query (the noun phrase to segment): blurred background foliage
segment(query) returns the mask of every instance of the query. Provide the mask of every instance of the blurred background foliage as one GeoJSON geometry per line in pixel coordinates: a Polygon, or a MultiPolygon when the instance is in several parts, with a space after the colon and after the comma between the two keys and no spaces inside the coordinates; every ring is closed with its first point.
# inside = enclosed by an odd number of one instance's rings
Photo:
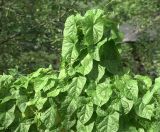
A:
{"type": "Polygon", "coordinates": [[[99,8],[104,10],[109,17],[119,24],[128,23],[137,27],[138,31],[140,34],[136,42],[129,43],[122,43],[122,56],[125,63],[124,64],[125,66],[129,66],[135,73],[148,74],[152,76],[160,75],[160,34],[159,36],[160,28],[160,0],[0,0],[0,74],[5,73],[12,68],[17,68],[19,72],[24,73],[29,73],[36,70],[41,67],[47,67],[51,64],[54,69],[59,69],[59,64],[61,48],[63,33],[63,28],[65,20],[69,15],[77,12],[81,12],[82,14],[87,10],[93,8],[99,8]]]}

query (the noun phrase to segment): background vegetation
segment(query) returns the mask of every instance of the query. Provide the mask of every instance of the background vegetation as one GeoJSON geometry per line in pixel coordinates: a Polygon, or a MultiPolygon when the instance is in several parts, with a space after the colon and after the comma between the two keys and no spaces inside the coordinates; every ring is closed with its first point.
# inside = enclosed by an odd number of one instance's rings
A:
{"type": "Polygon", "coordinates": [[[54,69],[59,69],[59,63],[61,50],[62,38],[62,33],[64,26],[64,22],[69,15],[78,12],[84,13],[87,9],[95,8],[99,8],[104,10],[109,17],[113,19],[120,24],[127,23],[134,25],[140,29],[141,33],[140,38],[137,42],[130,44],[122,44],[122,48],[123,52],[122,56],[126,65],[130,67],[134,72],[144,74],[148,74],[154,77],[160,74],[160,53],[159,38],[158,33],[160,30],[160,1],[158,0],[101,0],[57,0],[6,0],[0,0],[0,74],[8,72],[8,69],[17,69],[21,73],[30,73],[36,70],[41,67],[47,67],[51,64],[54,69]],[[157,34],[150,35],[155,39],[149,39],[148,35],[151,32],[156,32],[157,34]]]}

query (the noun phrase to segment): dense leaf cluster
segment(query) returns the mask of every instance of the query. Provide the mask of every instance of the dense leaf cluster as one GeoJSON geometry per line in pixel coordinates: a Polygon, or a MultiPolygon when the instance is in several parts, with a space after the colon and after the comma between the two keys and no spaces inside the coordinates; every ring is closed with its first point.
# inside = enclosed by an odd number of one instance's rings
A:
{"type": "Polygon", "coordinates": [[[60,73],[54,73],[51,68],[45,69],[42,68],[35,72],[27,76],[17,75],[19,76],[5,75],[0,75],[0,131],[19,132],[65,132],[69,131],[88,132],[137,132],[156,132],[160,131],[160,100],[159,96],[160,92],[160,78],[156,78],[154,82],[148,77],[139,75],[134,76],[122,68],[120,56],[120,52],[119,45],[115,43],[120,37],[116,24],[107,18],[102,10],[88,10],[83,17],[79,14],[68,17],[65,24],[64,35],[62,50],[62,59],[60,73]]]}

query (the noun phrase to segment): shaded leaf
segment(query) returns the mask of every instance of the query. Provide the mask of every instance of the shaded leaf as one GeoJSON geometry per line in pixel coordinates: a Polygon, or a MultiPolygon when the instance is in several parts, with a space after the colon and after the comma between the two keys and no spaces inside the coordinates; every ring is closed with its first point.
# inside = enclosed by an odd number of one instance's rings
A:
{"type": "Polygon", "coordinates": [[[13,122],[15,118],[15,113],[14,115],[15,107],[14,105],[12,108],[5,112],[1,113],[0,114],[0,123],[5,129],[9,127],[13,122]]]}
{"type": "Polygon", "coordinates": [[[122,69],[121,64],[121,60],[119,52],[113,40],[108,41],[106,44],[105,43],[102,47],[101,45],[100,54],[100,58],[102,66],[106,67],[107,70],[112,73],[115,74],[119,73],[122,69]]]}

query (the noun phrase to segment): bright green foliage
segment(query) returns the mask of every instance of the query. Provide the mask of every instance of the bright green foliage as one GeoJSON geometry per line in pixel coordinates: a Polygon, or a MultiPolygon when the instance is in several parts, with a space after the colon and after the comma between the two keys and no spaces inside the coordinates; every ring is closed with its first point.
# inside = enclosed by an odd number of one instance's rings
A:
{"type": "Polygon", "coordinates": [[[4,75],[0,76],[0,131],[15,132],[69,132],[67,131],[76,132],[133,132],[152,132],[156,132],[160,131],[160,97],[160,78],[156,78],[154,85],[150,78],[138,75],[134,77],[124,72],[121,63],[119,51],[117,47],[116,41],[120,38],[116,24],[109,20],[104,14],[103,10],[90,10],[82,17],[79,13],[75,16],[71,16],[66,20],[64,32],[64,37],[62,49],[62,60],[60,72],[58,75],[50,69],[52,68],[44,69],[42,68],[35,72],[27,76],[18,76],[4,75]]]}

